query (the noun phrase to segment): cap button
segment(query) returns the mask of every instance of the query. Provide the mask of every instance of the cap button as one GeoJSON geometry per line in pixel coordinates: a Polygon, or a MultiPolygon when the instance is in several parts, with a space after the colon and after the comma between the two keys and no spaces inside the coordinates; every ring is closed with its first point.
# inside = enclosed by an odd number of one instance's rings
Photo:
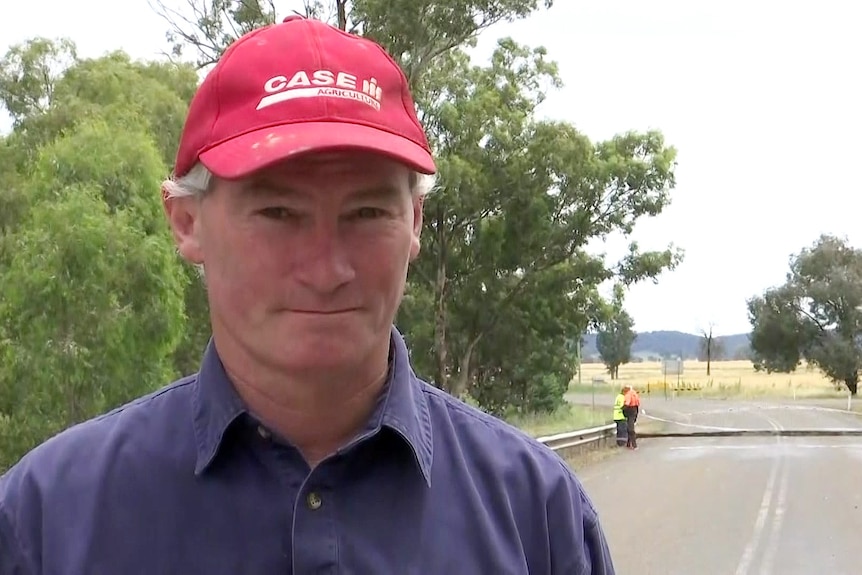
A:
{"type": "Polygon", "coordinates": [[[284,23],[295,20],[303,20],[306,18],[305,17],[299,14],[293,14],[285,17],[282,21],[284,23]]]}

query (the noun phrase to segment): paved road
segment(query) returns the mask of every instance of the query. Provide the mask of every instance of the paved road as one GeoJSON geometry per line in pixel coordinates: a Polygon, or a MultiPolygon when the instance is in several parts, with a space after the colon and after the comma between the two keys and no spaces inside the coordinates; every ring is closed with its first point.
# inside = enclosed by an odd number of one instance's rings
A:
{"type": "Polygon", "coordinates": [[[771,400],[749,401],[678,399],[671,401],[661,399],[644,402],[645,417],[642,422],[650,426],[676,432],[721,430],[738,428],[749,429],[796,429],[855,428],[862,425],[861,414],[846,411],[846,400],[771,400]]]}
{"type": "MultiPolygon", "coordinates": [[[[620,575],[762,575],[852,575],[862,573],[858,549],[862,532],[862,437],[713,437],[644,439],[638,452],[626,451],[578,472],[600,512],[620,575]]],[[[709,400],[643,401],[645,413],[683,424],[699,431],[711,427],[780,428],[862,427],[862,416],[839,412],[840,404],[807,405],[799,402],[733,402],[709,400]]]]}

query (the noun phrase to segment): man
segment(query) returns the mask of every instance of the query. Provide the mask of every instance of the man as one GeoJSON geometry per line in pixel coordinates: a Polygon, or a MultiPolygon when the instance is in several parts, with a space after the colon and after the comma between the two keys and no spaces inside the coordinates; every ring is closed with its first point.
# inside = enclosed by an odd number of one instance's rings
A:
{"type": "Polygon", "coordinates": [[[0,574],[336,574],[613,574],[611,557],[594,506],[564,462],[539,443],[419,380],[413,373],[404,340],[392,324],[405,286],[408,264],[419,255],[423,197],[435,165],[403,73],[379,46],[313,20],[293,19],[247,34],[229,48],[195,94],[182,135],[173,178],[163,186],[165,211],[180,254],[205,273],[213,335],[198,373],[58,435],[27,455],[0,480],[0,574]]]}
{"type": "Polygon", "coordinates": [[[627,442],[626,443],[627,448],[634,450],[638,449],[637,444],[637,436],[635,427],[639,412],[640,401],[638,392],[632,387],[628,385],[628,389],[625,393],[623,411],[626,421],[627,442]]]}
{"type": "Polygon", "coordinates": [[[613,420],[616,426],[616,442],[618,447],[621,447],[627,444],[627,421],[623,411],[626,394],[631,387],[627,385],[624,385],[616,396],[613,409],[613,420]]]}

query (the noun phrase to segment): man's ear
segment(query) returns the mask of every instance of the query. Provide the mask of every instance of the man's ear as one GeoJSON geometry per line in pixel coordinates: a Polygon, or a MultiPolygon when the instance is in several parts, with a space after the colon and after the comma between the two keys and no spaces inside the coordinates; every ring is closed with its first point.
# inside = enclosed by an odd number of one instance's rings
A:
{"type": "Polygon", "coordinates": [[[419,256],[421,245],[420,239],[423,226],[424,207],[425,195],[423,194],[413,198],[413,219],[412,240],[410,254],[410,261],[414,260],[419,256]]]}
{"type": "Polygon", "coordinates": [[[179,253],[187,262],[194,264],[203,264],[203,252],[200,240],[200,231],[201,203],[199,199],[193,196],[173,197],[172,198],[163,187],[162,192],[163,207],[176,245],[179,253]]]}

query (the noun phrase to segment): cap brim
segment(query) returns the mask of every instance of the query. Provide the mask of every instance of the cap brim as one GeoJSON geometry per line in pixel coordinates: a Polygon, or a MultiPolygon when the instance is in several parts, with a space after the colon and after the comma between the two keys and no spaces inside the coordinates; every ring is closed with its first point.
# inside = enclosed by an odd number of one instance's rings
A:
{"type": "Polygon", "coordinates": [[[421,146],[403,137],[364,125],[335,122],[304,122],[271,127],[244,134],[219,144],[200,154],[200,161],[215,175],[224,179],[239,179],[278,162],[310,153],[353,150],[377,153],[388,157],[424,174],[434,174],[436,169],[432,156],[421,146]]]}

